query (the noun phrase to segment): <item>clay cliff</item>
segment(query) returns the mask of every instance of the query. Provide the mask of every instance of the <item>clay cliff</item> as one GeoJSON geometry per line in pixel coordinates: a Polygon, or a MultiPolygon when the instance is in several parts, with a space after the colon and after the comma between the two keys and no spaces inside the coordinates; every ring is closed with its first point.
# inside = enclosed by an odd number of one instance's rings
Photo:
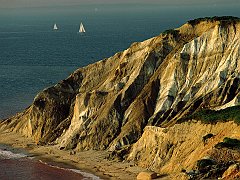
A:
{"type": "MultiPolygon", "coordinates": [[[[198,146],[202,137],[208,133],[221,134],[216,137],[215,144],[223,140],[224,136],[240,138],[239,127],[235,122],[220,122],[223,124],[205,124],[199,121],[187,123],[187,117],[195,113],[206,109],[217,110],[224,109],[238,105],[240,100],[239,92],[240,68],[240,19],[233,17],[214,17],[191,20],[179,28],[168,30],[155,37],[142,42],[133,43],[129,48],[122,52],[117,53],[113,56],[77,70],[66,79],[52,87],[45,89],[36,96],[32,105],[22,112],[1,122],[1,128],[22,133],[27,136],[31,136],[40,144],[56,144],[62,149],[86,150],[91,149],[116,151],[133,145],[127,158],[147,167],[157,169],[164,168],[166,173],[178,171],[182,168],[193,168],[193,163],[191,159],[199,159],[198,153],[203,157],[208,153],[204,153],[205,145],[198,146]],[[190,144],[192,145],[190,149],[186,148],[190,144]],[[148,161],[143,157],[148,155],[148,161]],[[230,129],[222,128],[227,125],[230,129]],[[230,127],[237,131],[232,132],[230,127]]],[[[208,147],[213,147],[214,143],[208,147]]]]}

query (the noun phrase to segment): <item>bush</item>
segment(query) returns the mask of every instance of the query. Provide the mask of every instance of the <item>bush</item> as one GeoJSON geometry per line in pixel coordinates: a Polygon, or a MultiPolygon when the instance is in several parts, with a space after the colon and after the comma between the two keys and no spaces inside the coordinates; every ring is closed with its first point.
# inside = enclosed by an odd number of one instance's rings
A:
{"type": "Polygon", "coordinates": [[[208,139],[213,137],[214,135],[211,133],[208,134],[204,136],[203,137],[202,141],[204,142],[202,143],[206,143],[208,139]]]}
{"type": "Polygon", "coordinates": [[[240,140],[231,138],[225,137],[223,141],[224,142],[221,142],[215,145],[215,148],[219,148],[217,149],[223,148],[236,149],[240,149],[240,140]]]}
{"type": "Polygon", "coordinates": [[[175,37],[179,34],[179,30],[171,29],[167,29],[169,30],[166,30],[162,33],[163,35],[170,34],[174,36],[175,37]]]}
{"type": "Polygon", "coordinates": [[[192,20],[189,20],[188,23],[189,24],[193,26],[200,23],[200,22],[205,21],[222,21],[235,22],[240,20],[238,17],[229,16],[225,16],[217,17],[219,16],[215,16],[213,17],[208,17],[200,18],[192,20]]]}
{"type": "Polygon", "coordinates": [[[200,159],[202,160],[198,160],[197,163],[197,169],[201,171],[202,170],[209,166],[215,165],[215,162],[211,159],[200,159]]]}
{"type": "Polygon", "coordinates": [[[235,123],[240,124],[240,106],[233,106],[235,107],[230,107],[225,109],[216,111],[214,110],[203,110],[196,112],[191,115],[185,117],[179,120],[180,123],[185,121],[193,119],[198,120],[204,123],[211,124],[212,124],[216,123],[220,121],[224,122],[228,121],[233,120],[235,123]]]}

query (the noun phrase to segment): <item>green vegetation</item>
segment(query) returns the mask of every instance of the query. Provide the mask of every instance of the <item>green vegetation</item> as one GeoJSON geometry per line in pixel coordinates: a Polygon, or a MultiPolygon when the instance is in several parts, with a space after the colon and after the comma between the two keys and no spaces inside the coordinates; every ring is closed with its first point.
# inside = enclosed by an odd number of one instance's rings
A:
{"type": "Polygon", "coordinates": [[[222,148],[237,149],[240,149],[240,140],[231,138],[225,137],[223,141],[224,142],[221,142],[215,145],[215,148],[219,148],[217,149],[222,148]]]}
{"type": "Polygon", "coordinates": [[[221,17],[216,16],[212,17],[208,17],[200,18],[192,20],[190,20],[189,19],[188,24],[191,24],[193,26],[203,21],[212,21],[210,22],[217,21],[224,21],[235,22],[240,20],[240,18],[231,16],[223,16],[221,17]]]}
{"type": "Polygon", "coordinates": [[[230,107],[225,109],[216,111],[214,110],[203,110],[196,112],[191,115],[185,117],[179,120],[179,123],[184,122],[188,120],[194,119],[197,120],[201,121],[201,122],[209,124],[209,123],[214,124],[220,121],[224,122],[233,120],[235,123],[240,124],[240,106],[233,106],[235,107],[230,107]]]}
{"type": "Polygon", "coordinates": [[[162,33],[163,35],[170,34],[174,36],[175,37],[179,34],[179,30],[171,29],[167,29],[169,30],[166,30],[162,33]]]}
{"type": "Polygon", "coordinates": [[[208,139],[212,138],[214,135],[211,133],[208,134],[204,136],[203,137],[202,139],[203,143],[206,143],[208,139]]]}
{"type": "Polygon", "coordinates": [[[206,168],[207,166],[211,166],[215,164],[215,162],[211,159],[200,159],[202,160],[198,160],[197,163],[197,169],[201,171],[202,170],[206,168]]]}

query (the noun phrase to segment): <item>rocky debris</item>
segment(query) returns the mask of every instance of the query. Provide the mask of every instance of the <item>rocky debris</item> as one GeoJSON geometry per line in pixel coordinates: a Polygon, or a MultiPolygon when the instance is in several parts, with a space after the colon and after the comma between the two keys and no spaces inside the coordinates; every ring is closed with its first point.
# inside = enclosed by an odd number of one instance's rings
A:
{"type": "Polygon", "coordinates": [[[222,177],[222,179],[240,179],[240,164],[238,163],[239,164],[234,164],[230,166],[229,167],[223,174],[222,177]]]}
{"type": "Polygon", "coordinates": [[[189,178],[193,180],[208,179],[217,179],[221,178],[226,171],[226,170],[230,168],[234,162],[230,161],[225,163],[223,162],[219,162],[214,164],[208,165],[204,166],[206,167],[201,167],[201,169],[197,170],[192,170],[193,173],[191,174],[189,174],[189,178]]]}
{"type": "Polygon", "coordinates": [[[140,172],[137,176],[137,180],[150,180],[154,179],[158,177],[157,173],[150,171],[143,171],[145,172],[140,172]]]}
{"type": "Polygon", "coordinates": [[[109,155],[108,159],[112,160],[114,159],[118,159],[116,160],[122,161],[126,159],[127,159],[127,155],[129,154],[132,147],[133,146],[127,145],[129,146],[125,146],[119,150],[112,151],[109,155]]]}
{"type": "Polygon", "coordinates": [[[208,158],[203,158],[205,159],[201,159],[197,161],[197,169],[200,171],[204,171],[206,167],[216,165],[216,161],[212,160],[214,159],[208,158]]]}
{"type": "MultiPolygon", "coordinates": [[[[223,152],[218,151],[218,153],[225,154],[225,158],[223,158],[221,159],[218,155],[217,159],[209,158],[211,157],[206,157],[197,161],[196,164],[196,169],[191,170],[188,172],[185,173],[189,176],[189,179],[200,179],[238,179],[240,174],[239,169],[239,159],[238,157],[237,160],[227,154],[229,154],[229,151],[226,155],[226,151],[225,153],[223,149],[223,152]]],[[[232,151],[234,150],[229,150],[232,151]]],[[[238,154],[239,156],[239,151],[238,154]]]]}
{"type": "Polygon", "coordinates": [[[217,162],[211,159],[201,159],[197,161],[197,170],[192,170],[195,172],[189,176],[191,180],[192,179],[217,179],[220,177],[222,177],[222,175],[226,169],[228,169],[229,166],[235,162],[231,161],[224,163],[226,162],[217,162]]]}
{"type": "Polygon", "coordinates": [[[224,161],[218,162],[209,158],[204,158],[206,159],[201,159],[197,161],[196,165],[196,169],[193,169],[189,171],[186,171],[184,168],[181,172],[186,174],[189,177],[184,179],[188,179],[192,180],[209,179],[236,179],[240,177],[239,168],[239,163],[233,161],[223,162],[224,161]]]}
{"type": "Polygon", "coordinates": [[[70,151],[69,154],[71,155],[75,155],[76,153],[76,151],[70,151]]]}
{"type": "Polygon", "coordinates": [[[196,177],[199,175],[200,172],[197,170],[191,170],[187,172],[186,170],[185,174],[189,177],[187,178],[192,180],[197,178],[196,177]]]}

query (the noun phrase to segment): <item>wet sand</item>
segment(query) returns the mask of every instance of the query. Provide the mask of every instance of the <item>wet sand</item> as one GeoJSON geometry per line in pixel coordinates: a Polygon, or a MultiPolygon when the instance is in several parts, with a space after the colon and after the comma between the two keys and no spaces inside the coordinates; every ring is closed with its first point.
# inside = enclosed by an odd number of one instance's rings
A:
{"type": "Polygon", "coordinates": [[[64,168],[75,169],[80,170],[84,177],[84,172],[93,174],[103,179],[116,179],[129,180],[136,179],[137,173],[146,170],[140,167],[135,166],[133,162],[130,163],[126,162],[120,162],[117,160],[110,160],[107,158],[110,152],[104,151],[95,151],[93,150],[80,152],[76,152],[76,154],[72,155],[71,151],[60,150],[55,146],[37,146],[31,138],[27,138],[15,133],[11,132],[4,132],[0,131],[0,144],[11,145],[9,146],[5,146],[5,148],[11,151],[16,152],[20,151],[26,153],[30,156],[41,161],[46,162],[51,165],[60,166],[64,168]]]}

